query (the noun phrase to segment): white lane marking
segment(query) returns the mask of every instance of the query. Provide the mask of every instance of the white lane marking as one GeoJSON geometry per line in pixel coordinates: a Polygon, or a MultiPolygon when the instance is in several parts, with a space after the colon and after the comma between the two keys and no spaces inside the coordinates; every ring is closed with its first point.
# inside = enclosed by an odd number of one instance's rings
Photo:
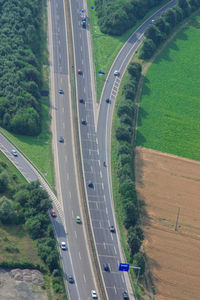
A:
{"type": "Polygon", "coordinates": [[[61,76],[61,84],[63,80],[61,76]]]}
{"type": "Polygon", "coordinates": [[[117,254],[117,252],[115,246],[114,247],[115,254],[117,254]]]}
{"type": "Polygon", "coordinates": [[[77,240],[77,235],[76,231],[74,233],[77,240]]]}
{"type": "Polygon", "coordinates": [[[72,209],[72,217],[74,217],[74,213],[72,209]]]}
{"type": "Polygon", "coordinates": [[[64,106],[62,109],[62,112],[64,112],[64,106]]]}
{"type": "Polygon", "coordinates": [[[108,220],[108,224],[110,228],[110,220],[108,220]]]}
{"type": "Polygon", "coordinates": [[[99,157],[99,149],[97,149],[97,153],[99,157]]]}
{"type": "Polygon", "coordinates": [[[65,123],[63,123],[63,129],[65,129],[65,123]]]}
{"type": "Polygon", "coordinates": [[[60,46],[60,39],[58,42],[60,46]]]}
{"type": "Polygon", "coordinates": [[[98,160],[99,165],[100,167],[100,160],[98,160]]]}
{"type": "Polygon", "coordinates": [[[84,273],[83,276],[85,283],[86,281],[86,277],[84,273]]]}
{"type": "Polygon", "coordinates": [[[102,188],[104,191],[104,184],[102,182],[102,188]]]}
{"type": "Polygon", "coordinates": [[[108,210],[106,206],[106,213],[108,216],[108,210]]]}
{"type": "Polygon", "coordinates": [[[84,94],[86,91],[85,86],[84,88],[84,94]]]}
{"type": "Polygon", "coordinates": [[[105,249],[106,249],[105,241],[103,244],[105,249]]]}
{"type": "Polygon", "coordinates": [[[79,251],[79,257],[81,261],[81,255],[79,251]]]}
{"type": "Polygon", "coordinates": [[[65,156],[65,160],[67,163],[68,159],[67,155],[65,155],[65,156]]]}
{"type": "Polygon", "coordinates": [[[91,171],[93,174],[93,167],[91,165],[91,171]]]}
{"type": "Polygon", "coordinates": [[[98,146],[98,139],[96,137],[96,143],[98,146]]]}
{"type": "Polygon", "coordinates": [[[100,170],[100,176],[102,179],[102,172],[100,170]]]}
{"type": "Polygon", "coordinates": [[[71,192],[69,190],[69,196],[71,200],[71,192]]]}
{"type": "Polygon", "coordinates": [[[111,238],[113,241],[113,235],[111,233],[111,238]]]}
{"type": "Polygon", "coordinates": [[[116,287],[114,285],[115,294],[117,294],[116,287]]]}
{"type": "Polygon", "coordinates": [[[104,193],[104,201],[106,201],[106,198],[104,193]]]}
{"type": "Polygon", "coordinates": [[[82,60],[82,66],[84,63],[82,58],[82,60]]]}
{"type": "Polygon", "coordinates": [[[124,278],[122,274],[121,277],[123,284],[124,282],[124,278]]]}

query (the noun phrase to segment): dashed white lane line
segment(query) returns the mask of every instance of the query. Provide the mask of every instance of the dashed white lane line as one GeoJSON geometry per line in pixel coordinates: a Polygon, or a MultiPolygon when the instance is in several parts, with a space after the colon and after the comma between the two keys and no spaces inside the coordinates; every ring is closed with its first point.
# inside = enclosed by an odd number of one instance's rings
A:
{"type": "Polygon", "coordinates": [[[84,273],[83,276],[85,283],[86,281],[86,277],[84,273]]]}
{"type": "Polygon", "coordinates": [[[124,282],[124,278],[122,274],[121,277],[123,284],[124,282]]]}
{"type": "Polygon", "coordinates": [[[115,246],[114,247],[115,254],[117,254],[117,252],[115,246]]]}
{"type": "Polygon", "coordinates": [[[102,182],[102,188],[104,191],[104,184],[102,182]]]}
{"type": "Polygon", "coordinates": [[[100,160],[98,160],[99,165],[100,167],[100,160]]]}
{"type": "Polygon", "coordinates": [[[74,233],[77,240],[77,235],[76,231],[74,233]]]}
{"type": "Polygon", "coordinates": [[[100,170],[100,176],[102,179],[102,172],[100,170]]]}
{"type": "Polygon", "coordinates": [[[80,49],[82,53],[82,45],[80,48],[80,49]]]}
{"type": "Polygon", "coordinates": [[[81,261],[81,255],[79,251],[79,257],[81,261]]]}
{"type": "Polygon", "coordinates": [[[74,217],[74,213],[72,209],[72,217],[74,217]]]}
{"type": "Polygon", "coordinates": [[[106,246],[104,241],[103,246],[104,244],[104,249],[106,249],[106,246]]]}
{"type": "Polygon", "coordinates": [[[106,206],[106,213],[108,216],[108,210],[106,206]]]}
{"type": "Polygon", "coordinates": [[[71,192],[69,190],[69,196],[71,200],[71,192]]]}
{"type": "Polygon", "coordinates": [[[65,129],[65,123],[63,123],[63,129],[65,129]]]}
{"type": "Polygon", "coordinates": [[[65,156],[65,160],[67,163],[68,159],[67,155],[65,155],[65,156]]]}
{"type": "Polygon", "coordinates": [[[117,294],[117,291],[115,286],[114,285],[115,294],[117,294]]]}

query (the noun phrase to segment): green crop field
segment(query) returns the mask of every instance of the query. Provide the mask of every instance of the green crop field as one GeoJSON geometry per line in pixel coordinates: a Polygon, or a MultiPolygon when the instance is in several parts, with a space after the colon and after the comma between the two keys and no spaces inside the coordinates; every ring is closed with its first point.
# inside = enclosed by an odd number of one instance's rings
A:
{"type": "Polygon", "coordinates": [[[200,50],[200,15],[192,18],[187,27],[183,29],[156,59],[148,70],[144,83],[140,104],[140,108],[138,122],[137,145],[185,157],[196,160],[200,160],[200,50]]]}

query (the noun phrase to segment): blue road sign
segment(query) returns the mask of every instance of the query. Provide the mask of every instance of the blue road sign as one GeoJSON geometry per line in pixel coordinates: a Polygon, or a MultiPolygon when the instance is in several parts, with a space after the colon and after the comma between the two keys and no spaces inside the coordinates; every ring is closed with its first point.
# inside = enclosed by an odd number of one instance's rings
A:
{"type": "Polygon", "coordinates": [[[94,6],[91,6],[91,9],[94,9],[94,6]]]}
{"type": "Polygon", "coordinates": [[[105,72],[99,71],[98,74],[103,75],[105,74],[105,72]]]}
{"type": "Polygon", "coordinates": [[[128,273],[129,269],[129,264],[125,263],[120,263],[119,267],[119,271],[127,271],[128,273]]]}

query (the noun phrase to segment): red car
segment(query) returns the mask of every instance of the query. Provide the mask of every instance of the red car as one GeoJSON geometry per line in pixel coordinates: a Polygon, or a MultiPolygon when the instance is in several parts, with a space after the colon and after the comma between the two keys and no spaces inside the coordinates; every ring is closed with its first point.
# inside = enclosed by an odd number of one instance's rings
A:
{"type": "Polygon", "coordinates": [[[82,75],[82,70],[80,69],[78,69],[77,72],[79,75],[82,75]]]}
{"type": "Polygon", "coordinates": [[[50,213],[52,217],[56,217],[56,213],[55,210],[52,209],[50,213]]]}

